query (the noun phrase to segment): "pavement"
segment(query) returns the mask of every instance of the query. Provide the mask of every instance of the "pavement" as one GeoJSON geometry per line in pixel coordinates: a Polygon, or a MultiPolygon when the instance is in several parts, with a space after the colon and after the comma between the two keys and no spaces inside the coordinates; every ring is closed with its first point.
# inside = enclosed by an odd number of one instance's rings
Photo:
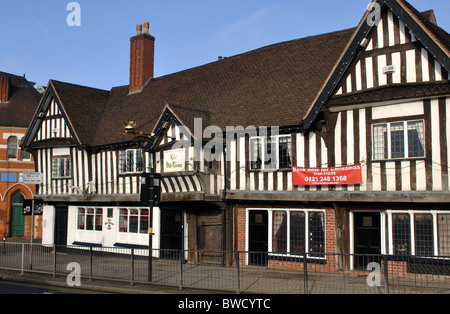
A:
{"type": "MultiPolygon", "coordinates": [[[[77,287],[69,287],[101,293],[110,294],[143,295],[171,295],[194,294],[221,294],[221,292],[208,290],[194,289],[185,289],[181,290],[175,287],[155,285],[153,284],[141,284],[143,283],[133,284],[119,281],[97,280],[94,279],[90,280],[81,278],[81,286],[77,287]]],[[[0,281],[5,281],[23,283],[47,286],[66,288],[68,287],[66,276],[55,276],[37,273],[26,273],[22,274],[17,271],[0,270],[0,281]]]]}

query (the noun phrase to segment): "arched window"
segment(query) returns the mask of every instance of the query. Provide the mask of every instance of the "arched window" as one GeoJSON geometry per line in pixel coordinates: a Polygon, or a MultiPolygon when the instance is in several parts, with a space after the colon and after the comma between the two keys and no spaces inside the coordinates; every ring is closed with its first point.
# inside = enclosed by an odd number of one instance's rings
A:
{"type": "Polygon", "coordinates": [[[12,202],[11,203],[15,205],[20,205],[18,204],[22,205],[25,199],[24,195],[23,194],[19,192],[20,193],[16,193],[12,199],[12,202]]]}
{"type": "Polygon", "coordinates": [[[17,137],[13,136],[12,136],[8,138],[7,145],[7,158],[10,159],[17,159],[18,146],[18,142],[17,137]]]}

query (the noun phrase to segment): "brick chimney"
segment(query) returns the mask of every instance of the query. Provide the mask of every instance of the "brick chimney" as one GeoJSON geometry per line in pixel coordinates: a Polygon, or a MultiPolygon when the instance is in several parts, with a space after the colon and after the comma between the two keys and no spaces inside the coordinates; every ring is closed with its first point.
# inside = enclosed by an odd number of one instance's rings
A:
{"type": "Polygon", "coordinates": [[[130,93],[139,92],[141,91],[148,80],[154,77],[154,60],[155,38],[149,34],[149,22],[144,22],[144,32],[142,32],[142,24],[137,24],[137,35],[131,38],[130,69],[130,80],[129,89],[130,93]]]}
{"type": "Polygon", "coordinates": [[[4,77],[0,77],[0,103],[3,102],[8,102],[9,100],[10,81],[6,76],[2,76],[4,77]]]}

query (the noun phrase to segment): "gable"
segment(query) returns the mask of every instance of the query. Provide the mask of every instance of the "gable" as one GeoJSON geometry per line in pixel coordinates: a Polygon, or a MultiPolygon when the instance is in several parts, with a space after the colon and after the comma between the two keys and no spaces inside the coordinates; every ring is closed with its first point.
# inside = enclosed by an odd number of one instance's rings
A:
{"type": "Polygon", "coordinates": [[[81,144],[76,137],[72,127],[68,121],[67,117],[63,110],[60,103],[56,97],[52,87],[49,86],[36,112],[32,122],[28,130],[23,143],[23,147],[34,146],[40,146],[51,145],[51,143],[61,143],[62,139],[65,143],[76,144],[79,148],[81,144]]]}
{"type": "Polygon", "coordinates": [[[332,71],[323,87],[309,109],[303,120],[303,128],[306,132],[315,128],[314,124],[317,118],[325,104],[330,105],[330,100],[339,99],[341,104],[345,105],[351,101],[358,103],[359,98],[368,99],[372,102],[378,99],[378,90],[383,89],[384,97],[389,97],[390,93],[386,88],[404,88],[397,93],[396,97],[411,98],[429,96],[443,95],[449,93],[450,45],[450,35],[433,24],[403,0],[375,0],[371,3],[376,10],[368,9],[349,44],[332,71]],[[380,20],[378,24],[369,21],[378,7],[380,20]],[[392,64],[395,71],[391,73],[382,73],[392,64]]]}
{"type": "Polygon", "coordinates": [[[359,53],[357,57],[352,63],[337,88],[336,95],[344,95],[393,84],[423,83],[426,82],[440,82],[449,80],[449,73],[433,55],[418,39],[412,30],[407,26],[403,20],[396,16],[393,12],[386,7],[382,13],[380,23],[372,29],[364,41],[365,47],[359,53]]]}

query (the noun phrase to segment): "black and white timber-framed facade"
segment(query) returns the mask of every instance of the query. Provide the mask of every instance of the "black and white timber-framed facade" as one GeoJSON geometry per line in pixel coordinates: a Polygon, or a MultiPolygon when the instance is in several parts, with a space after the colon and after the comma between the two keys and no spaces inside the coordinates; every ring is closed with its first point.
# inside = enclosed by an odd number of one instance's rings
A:
{"type": "MultiPolygon", "coordinates": [[[[321,253],[406,254],[421,256],[450,256],[450,198],[448,168],[449,163],[450,111],[450,35],[436,25],[433,12],[418,12],[404,0],[373,1],[380,10],[377,23],[370,19],[374,11],[367,11],[357,28],[277,44],[192,69],[159,78],[147,77],[138,93],[125,86],[104,91],[51,80],[23,144],[32,152],[45,181],[38,189],[38,197],[44,200],[44,243],[146,247],[149,211],[139,203],[141,173],[153,170],[162,175],[162,205],[153,212],[154,248],[252,251],[267,252],[263,263],[248,259],[246,263],[268,265],[280,256],[288,256],[294,261],[301,260],[303,252],[311,252],[318,263],[328,262],[321,253]],[[349,166],[361,163],[362,183],[349,185],[294,185],[292,167],[319,168],[349,166]],[[222,141],[224,148],[214,161],[206,161],[207,149],[196,151],[195,147],[173,148],[188,135],[195,142],[203,135],[202,148],[207,148],[209,125],[225,132],[228,126],[280,127],[277,135],[246,134],[222,141]],[[123,134],[123,121],[136,121],[139,129],[154,140],[151,145],[142,145],[123,134]],[[275,157],[269,163],[261,159],[268,146],[275,157]],[[60,221],[67,221],[67,228],[61,227],[60,221]],[[201,120],[200,130],[193,122],[201,120]]],[[[204,258],[186,255],[186,259],[195,262],[225,262],[220,255],[206,254],[204,258]]],[[[131,42],[142,40],[146,46],[154,37],[139,33],[131,42]]],[[[364,266],[353,260],[343,267],[355,268],[364,266]]]]}

